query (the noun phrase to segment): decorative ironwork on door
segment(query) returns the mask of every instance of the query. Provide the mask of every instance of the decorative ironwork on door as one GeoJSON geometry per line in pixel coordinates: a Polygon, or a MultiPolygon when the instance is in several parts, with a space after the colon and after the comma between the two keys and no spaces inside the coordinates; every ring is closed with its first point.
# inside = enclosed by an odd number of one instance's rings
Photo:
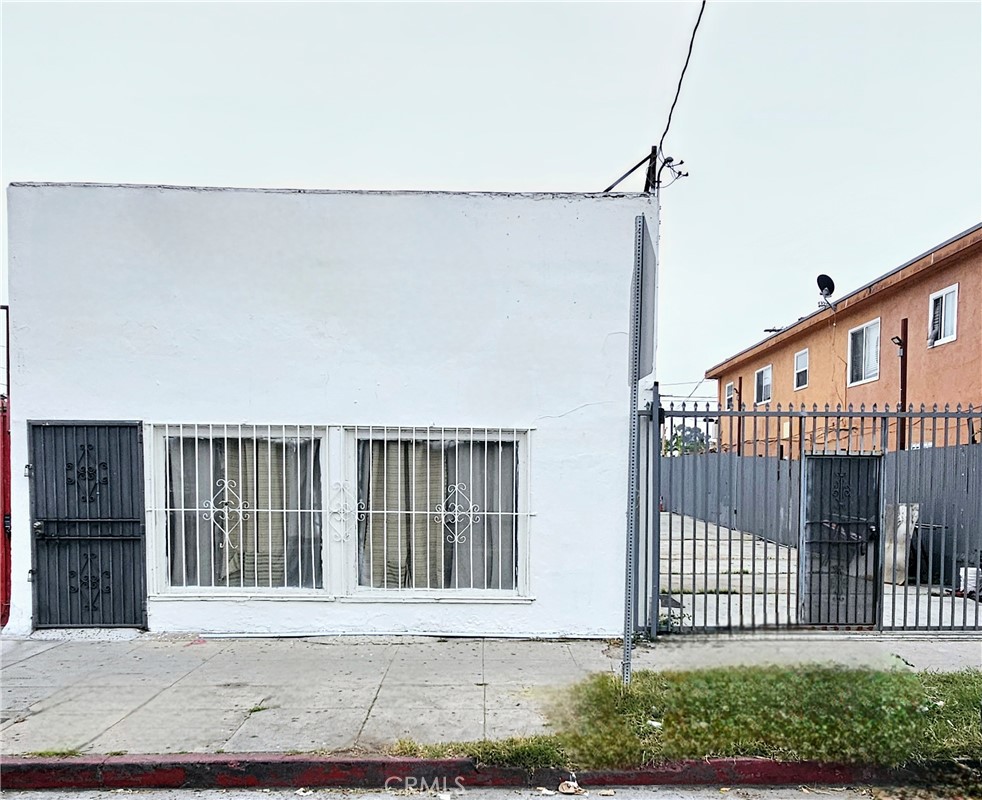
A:
{"type": "Polygon", "coordinates": [[[89,423],[35,422],[30,425],[32,496],[32,526],[34,546],[35,626],[39,628],[62,627],[145,627],[145,548],[141,429],[137,423],[89,423]]]}
{"type": "Polygon", "coordinates": [[[94,455],[94,446],[90,444],[83,444],[78,446],[79,454],[77,461],[66,463],[67,481],[68,486],[76,486],[78,490],[78,502],[87,503],[94,502],[101,486],[108,484],[108,464],[104,461],[96,461],[94,455]]]}
{"type": "Polygon", "coordinates": [[[806,483],[800,564],[800,620],[804,625],[876,626],[880,586],[879,544],[880,494],[880,458],[873,456],[831,456],[806,457],[806,483]]]}

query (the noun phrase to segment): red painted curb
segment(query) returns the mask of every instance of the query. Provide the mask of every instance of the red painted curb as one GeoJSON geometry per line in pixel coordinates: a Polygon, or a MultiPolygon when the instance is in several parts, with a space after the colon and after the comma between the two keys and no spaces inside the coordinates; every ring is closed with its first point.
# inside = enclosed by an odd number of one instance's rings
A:
{"type": "Polygon", "coordinates": [[[5,758],[0,765],[0,785],[9,790],[74,788],[80,789],[151,788],[263,788],[286,787],[384,788],[437,788],[441,791],[464,787],[511,787],[528,785],[529,775],[523,768],[479,766],[469,759],[346,758],[299,755],[243,754],[182,754],[176,755],[91,756],[56,759],[36,758],[5,758]]]}
{"type": "MultiPolygon", "coordinates": [[[[184,754],[174,755],[85,756],[70,758],[4,758],[0,766],[0,783],[8,790],[155,788],[252,788],[305,787],[446,790],[471,787],[554,787],[569,774],[556,768],[529,772],[517,767],[483,767],[468,759],[419,759],[380,757],[355,758],[265,754],[184,754]]],[[[766,759],[739,758],[672,762],[630,770],[595,770],[576,773],[583,787],[660,785],[781,786],[809,784],[813,785],[908,784],[924,772],[871,766],[806,762],[779,762],[766,759]]],[[[946,771],[943,765],[934,767],[934,775],[946,771]]]]}

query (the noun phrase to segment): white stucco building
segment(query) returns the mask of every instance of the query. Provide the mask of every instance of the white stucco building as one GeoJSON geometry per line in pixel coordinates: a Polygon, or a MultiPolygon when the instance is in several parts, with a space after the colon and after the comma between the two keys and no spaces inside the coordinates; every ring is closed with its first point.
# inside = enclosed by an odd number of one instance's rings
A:
{"type": "Polygon", "coordinates": [[[63,184],[16,184],[9,187],[13,533],[11,633],[42,627],[131,625],[152,630],[245,633],[426,633],[450,635],[600,636],[620,633],[623,613],[629,398],[629,327],[638,217],[657,213],[648,195],[509,194],[216,189],[63,184]]]}

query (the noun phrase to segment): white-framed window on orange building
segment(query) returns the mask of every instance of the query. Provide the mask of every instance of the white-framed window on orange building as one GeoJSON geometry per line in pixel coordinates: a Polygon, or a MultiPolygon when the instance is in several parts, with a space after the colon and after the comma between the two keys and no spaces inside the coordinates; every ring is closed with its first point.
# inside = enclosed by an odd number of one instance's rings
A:
{"type": "Polygon", "coordinates": [[[732,410],[734,407],[734,401],[735,391],[733,382],[728,382],[724,388],[724,406],[726,410],[732,410]]]}
{"type": "Polygon", "coordinates": [[[794,357],[794,390],[796,391],[807,387],[809,382],[809,351],[807,348],[796,353],[794,357]]]}
{"type": "Polygon", "coordinates": [[[772,365],[768,365],[756,371],[755,376],[755,404],[758,404],[770,402],[772,395],[772,365]]]}
{"type": "Polygon", "coordinates": [[[928,346],[933,347],[956,339],[957,321],[957,311],[958,283],[930,295],[929,302],[928,331],[928,346]]]}
{"type": "Polygon", "coordinates": [[[849,331],[848,345],[849,349],[848,358],[848,385],[851,386],[877,380],[879,376],[880,319],[877,318],[849,331]]]}

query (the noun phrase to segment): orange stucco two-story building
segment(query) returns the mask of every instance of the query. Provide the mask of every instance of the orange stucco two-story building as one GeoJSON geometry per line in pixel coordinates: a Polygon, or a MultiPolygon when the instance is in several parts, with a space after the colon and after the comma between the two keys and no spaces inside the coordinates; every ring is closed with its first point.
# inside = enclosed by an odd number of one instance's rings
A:
{"type": "MultiPolygon", "coordinates": [[[[973,414],[939,430],[933,420],[915,413],[887,420],[891,449],[982,441],[982,421],[975,412],[982,406],[982,222],[841,298],[829,297],[829,304],[709,369],[705,377],[717,380],[720,409],[821,409],[922,408],[973,408],[973,414]]],[[[868,437],[877,423],[850,418],[821,422],[807,439],[823,444],[848,429],[868,437]]],[[[763,445],[751,422],[730,419],[731,432],[721,424],[720,449],[763,445]]],[[[778,435],[763,435],[767,453],[793,452],[796,427],[784,418],[778,435]]]]}
{"type": "Polygon", "coordinates": [[[909,406],[982,406],[982,222],[839,299],[831,298],[831,308],[821,309],[713,366],[706,373],[706,378],[717,380],[720,408],[826,406],[909,406]]]}

